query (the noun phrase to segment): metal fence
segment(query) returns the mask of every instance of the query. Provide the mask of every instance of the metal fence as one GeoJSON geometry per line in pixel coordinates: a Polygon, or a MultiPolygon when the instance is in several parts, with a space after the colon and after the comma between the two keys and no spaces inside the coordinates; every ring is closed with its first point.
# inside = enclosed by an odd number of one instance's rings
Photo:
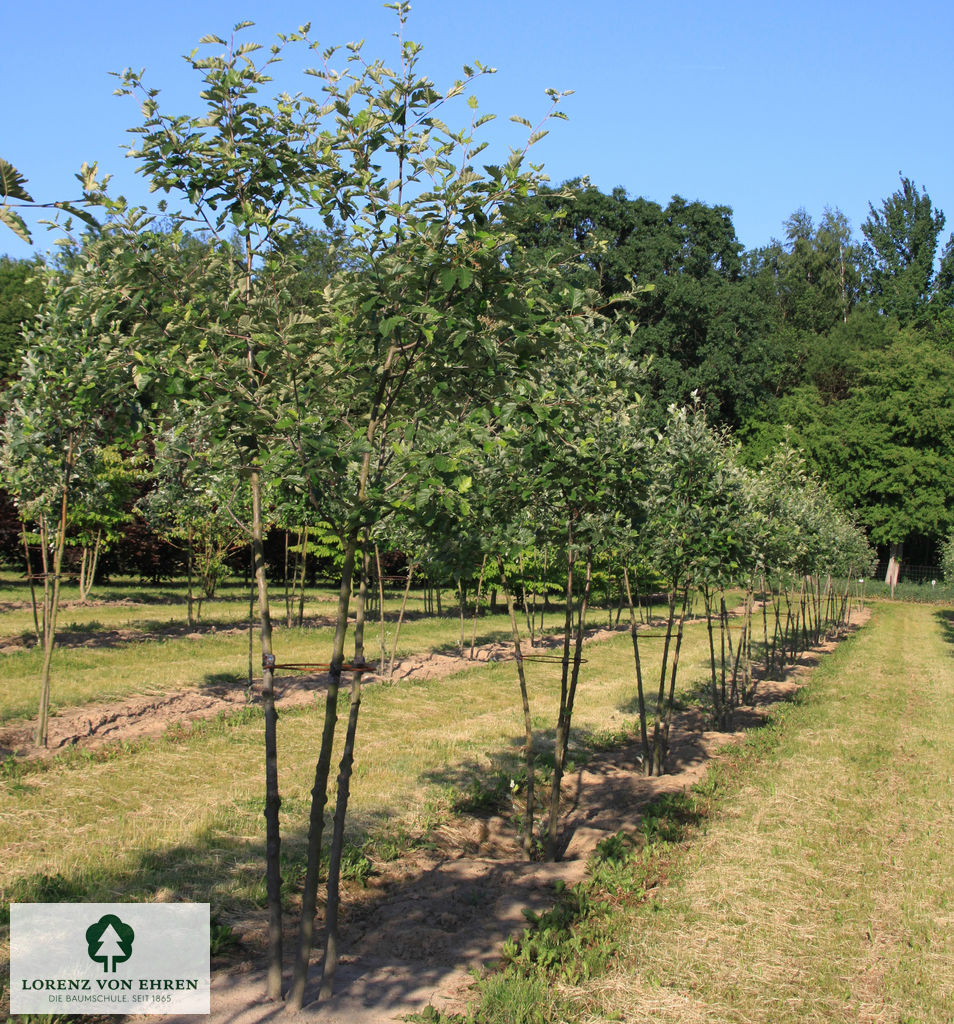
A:
{"type": "MultiPolygon", "coordinates": [[[[944,584],[943,576],[938,566],[924,566],[907,564],[902,560],[899,573],[899,582],[923,584],[929,586],[933,585],[939,587],[944,584]]],[[[881,581],[885,580],[888,563],[887,561],[880,561],[877,566],[873,578],[881,581]]]]}

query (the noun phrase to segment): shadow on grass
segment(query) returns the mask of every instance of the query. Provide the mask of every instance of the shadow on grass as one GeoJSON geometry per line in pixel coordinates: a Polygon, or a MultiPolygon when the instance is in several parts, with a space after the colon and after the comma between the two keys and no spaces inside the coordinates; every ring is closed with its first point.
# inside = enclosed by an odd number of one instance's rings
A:
{"type": "MultiPolygon", "coordinates": [[[[933,615],[938,624],[943,640],[949,645],[954,647],[954,610],[944,609],[940,609],[933,612],[933,615]]],[[[950,656],[954,657],[954,651],[950,651],[950,656]]]]}
{"type": "MultiPolygon", "coordinates": [[[[224,958],[213,959],[213,968],[242,961],[264,971],[264,938],[267,923],[264,871],[264,840],[230,838],[214,827],[197,833],[193,842],[127,856],[105,857],[95,870],[74,875],[67,872],[38,873],[18,878],[0,891],[0,935],[9,929],[11,903],[52,902],[175,901],[210,902],[213,919],[232,928],[237,940],[224,958]]],[[[360,985],[362,998],[372,1001],[386,1015],[387,1007],[401,1005],[409,993],[422,985],[433,990],[459,969],[459,948],[450,940],[443,956],[428,956],[422,947],[410,953],[395,948],[396,934],[414,934],[406,906],[419,906],[421,885],[427,887],[427,898],[441,905],[467,908],[457,923],[461,937],[489,958],[496,954],[501,939],[492,928],[484,938],[474,938],[473,925],[487,922],[487,907],[482,904],[482,888],[471,880],[436,873],[428,861],[412,866],[402,878],[388,886],[386,898],[352,881],[343,894],[345,917],[341,944],[342,952],[371,960],[371,966],[340,964],[336,993],[346,993],[352,985],[360,985]],[[376,972],[373,980],[366,977],[377,959],[389,961],[412,960],[407,971],[376,972]]],[[[290,979],[290,963],[297,935],[300,893],[306,866],[307,809],[295,807],[301,829],[282,829],[282,884],[286,986],[290,979]]],[[[348,880],[348,864],[357,869],[359,883],[373,867],[361,849],[371,849],[376,836],[387,835],[392,819],[405,809],[393,807],[352,819],[343,879],[348,880]]],[[[319,890],[319,909],[307,1003],[317,999],[318,970],[315,964],[324,945],[322,912],[324,885],[319,890]]],[[[498,890],[504,881],[502,864],[492,886],[498,890]]],[[[0,972],[6,974],[9,964],[0,959],[0,972]]],[[[393,848],[388,860],[407,850],[393,848]]]]}
{"type": "MultiPolygon", "coordinates": [[[[132,645],[186,637],[202,637],[236,631],[245,631],[248,627],[240,620],[221,618],[205,620],[191,626],[186,623],[167,620],[141,620],[132,625],[117,628],[106,626],[94,619],[84,623],[68,623],[66,627],[56,631],[56,647],[60,650],[83,648],[102,649],[113,649],[127,647],[132,645]]],[[[0,638],[19,642],[25,649],[30,650],[38,646],[35,634],[31,632],[24,632],[13,638],[0,638]]]]}

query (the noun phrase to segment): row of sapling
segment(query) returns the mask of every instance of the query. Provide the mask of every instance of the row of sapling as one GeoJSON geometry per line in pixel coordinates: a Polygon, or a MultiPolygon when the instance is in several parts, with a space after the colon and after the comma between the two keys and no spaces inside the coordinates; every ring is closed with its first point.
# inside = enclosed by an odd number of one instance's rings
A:
{"type": "MultiPolygon", "coordinates": [[[[822,487],[802,474],[782,485],[775,465],[755,475],[740,465],[735,447],[724,433],[711,428],[700,406],[672,409],[664,429],[645,436],[638,430],[638,407],[628,398],[616,406],[608,381],[585,356],[579,362],[594,390],[583,398],[566,378],[550,393],[545,386],[561,373],[558,352],[553,350],[543,377],[498,411],[492,457],[476,465],[473,473],[483,475],[477,492],[494,496],[478,531],[489,551],[511,551],[510,564],[498,553],[497,568],[510,613],[517,678],[525,725],[524,752],[527,783],[523,830],[527,850],[534,845],[534,771],[539,752],[532,728],[531,702],[524,663],[529,655],[523,651],[509,567],[528,545],[555,544],[559,532],[564,532],[566,599],[560,698],[554,749],[554,772],[543,844],[550,857],[558,851],[559,788],[579,678],[585,611],[595,549],[604,549],[607,559],[622,559],[620,573],[629,599],[644,770],[657,775],[666,769],[681,644],[692,590],[701,592],[708,628],[712,716],[718,728],[731,728],[733,711],[752,686],[752,626],[756,590],[771,563],[775,581],[788,563],[777,562],[783,551],[804,578],[844,576],[871,557],[862,533],[836,510],[822,487]],[[664,625],[640,631],[629,565],[651,566],[668,593],[664,625]],[[643,676],[645,642],[655,646],[650,663],[658,666],[656,691],[647,694],[643,676]],[[745,593],[742,615],[730,621],[725,590],[740,587],[745,593]],[[586,564],[583,586],[574,586],[574,567],[581,553],[586,564]],[[601,436],[602,415],[613,439],[608,445],[601,436]],[[777,499],[784,492],[792,505],[785,511],[777,499]]],[[[778,630],[787,645],[805,628],[798,614],[778,630]]],[[[847,603],[827,603],[832,623],[846,621],[847,603]]],[[[626,396],[639,382],[631,378],[626,396]]]]}
{"type": "Polygon", "coordinates": [[[475,437],[473,474],[477,480],[474,514],[489,559],[495,564],[510,618],[516,672],[524,723],[525,806],[522,826],[524,847],[529,855],[540,838],[548,857],[555,858],[559,848],[559,801],[581,671],[584,634],[595,558],[612,543],[618,526],[620,498],[632,497],[639,489],[633,473],[641,443],[635,399],[643,379],[642,367],[626,358],[624,341],[611,335],[608,325],[570,294],[568,305],[573,314],[548,349],[547,358],[535,374],[516,385],[475,437]],[[533,618],[529,619],[530,653],[525,653],[516,609],[517,585],[510,570],[515,565],[525,572],[527,551],[543,551],[562,568],[564,583],[564,617],[561,656],[538,654],[533,649],[533,618]],[[530,657],[559,663],[560,693],[554,736],[550,797],[542,837],[536,834],[535,819],[537,750],[525,662],[530,657]]]}
{"type": "MultiPolygon", "coordinates": [[[[283,95],[269,105],[258,98],[286,47],[309,43],[304,29],[283,39],[258,67],[256,45],[208,37],[203,42],[225,52],[187,59],[202,80],[204,115],[169,116],[138,73],[124,73],[121,91],[140,95],[144,117],[135,154],[152,187],[178,197],[185,206],[168,231],[143,231],[137,212],[83,250],[98,257],[52,297],[6,419],[5,468],[22,508],[34,515],[53,558],[44,575],[44,698],[48,705],[49,669],[69,505],[85,493],[89,453],[139,430],[138,407],[147,406],[157,444],[157,514],[167,515],[183,487],[200,499],[208,473],[212,490],[251,543],[258,600],[265,732],[266,887],[269,921],[268,996],[283,996],[276,668],[264,550],[269,501],[285,526],[329,524],[340,545],[341,575],[322,731],[316,760],[298,946],[287,1005],[303,1005],[310,962],[341,674],[351,670],[352,682],[332,825],[321,995],[331,994],[337,960],[338,886],[359,715],[369,589],[386,539],[412,529],[421,533],[417,554],[454,579],[463,611],[466,580],[479,562],[479,588],[494,572],[508,602],[524,717],[528,790],[537,759],[511,566],[520,566],[521,589],[563,567],[565,610],[553,779],[543,843],[549,856],[557,855],[559,800],[578,687],[593,563],[625,555],[631,566],[648,557],[669,595],[652,744],[640,685],[641,718],[647,767],[664,770],[679,651],[691,585],[705,585],[707,608],[740,562],[734,474],[724,440],[707,433],[698,409],[673,414],[667,434],[650,443],[640,428],[636,400],[644,373],[578,292],[553,287],[550,268],[526,260],[497,222],[501,206],[532,191],[540,177],[517,149],[500,165],[476,169],[482,118],[471,99],[471,125],[454,132],[440,120],[444,109],[484,70],[478,65],[441,93],[417,69],[419,46],[402,40],[398,68],[365,61],[358,46],[314,53],[320,98],[283,95]],[[310,212],[337,223],[348,253],[306,307],[294,286],[299,218],[310,212]],[[455,556],[441,536],[476,525],[480,541],[455,556]],[[345,650],[353,594],[357,594],[355,658],[346,671],[345,650]],[[527,551],[546,552],[544,566],[528,566],[527,551]]],[[[535,840],[534,795],[530,788],[523,832],[529,850],[535,840]]],[[[396,4],[402,37],[407,5],[396,4]]],[[[300,534],[301,570],[309,541],[300,534]]],[[[631,612],[639,673],[636,612],[631,612]]]]}
{"type": "MultiPolygon", "coordinates": [[[[482,472],[498,475],[495,483],[482,479],[479,494],[495,496],[489,516],[502,524],[507,507],[514,511],[506,528],[486,529],[486,543],[507,554],[494,556],[511,612],[516,653],[521,651],[508,564],[526,571],[527,551],[564,548],[565,557],[548,565],[563,564],[567,585],[560,703],[554,753],[555,770],[544,844],[551,856],[556,853],[559,782],[566,755],[579,676],[586,603],[594,550],[604,549],[607,561],[637,538],[629,560],[637,561],[639,546],[669,585],[669,605],[652,744],[648,741],[646,703],[639,685],[640,716],[647,769],[659,772],[664,767],[682,628],[690,582],[702,587],[707,611],[713,609],[709,586],[728,586],[742,578],[745,559],[735,539],[748,532],[752,551],[759,530],[742,521],[739,472],[725,438],[709,430],[699,409],[674,410],[666,429],[649,443],[640,434],[632,396],[639,383],[639,369],[606,359],[603,340],[587,351],[586,343],[599,335],[596,318],[578,313],[569,320],[573,359],[557,358],[558,346],[551,345],[548,362],[529,376],[508,379],[509,402],[497,402],[491,421],[493,440],[483,448],[493,456],[482,472]],[[574,581],[577,560],[586,562],[582,587],[574,581]],[[648,468],[650,488],[634,470],[636,463],[648,468]],[[692,503],[703,492],[706,501],[692,503]]],[[[439,498],[441,506],[465,521],[473,512],[473,474],[465,474],[417,413],[409,415],[398,445],[377,451],[368,473],[383,498],[375,507],[378,528],[394,510],[425,510],[439,498]],[[419,439],[418,454],[395,453],[410,433],[419,439]]],[[[166,459],[175,464],[175,430],[169,427],[179,416],[183,382],[142,365],[139,384],[162,381],[173,396],[168,407],[154,400],[154,414],[167,424],[168,450],[161,434],[157,450],[157,476],[165,482],[155,500],[175,498],[187,475],[196,498],[209,451],[217,451],[220,470],[241,449],[208,432],[208,439],[191,439],[181,426],[179,439],[191,453],[185,473],[158,472],[166,459]]],[[[803,511],[806,480],[792,471],[786,492],[775,471],[764,473],[763,494],[777,503],[764,511],[765,541],[780,534],[776,550],[787,552],[790,577],[818,561],[818,542],[811,531],[835,520],[821,500],[813,518],[793,528],[804,539],[800,545],[784,534],[779,494],[803,511]]],[[[480,558],[484,580],[488,554],[476,547],[450,555],[446,540],[448,526],[432,515],[418,520],[430,538],[435,571],[450,569],[462,580],[466,561],[480,558]]],[[[355,672],[336,811],[333,865],[340,860],[348,785],[360,699],[360,674],[355,672]]],[[[352,554],[358,560],[358,622],[363,620],[373,543],[366,532],[352,554]]],[[[804,603],[789,604],[788,629],[781,625],[776,603],[775,636],[805,634],[804,603]]],[[[526,752],[529,781],[533,778],[536,755],[521,657],[517,661],[527,725],[526,752]]],[[[840,571],[833,556],[846,551],[857,535],[842,521],[844,537],[827,542],[830,572],[840,571]]],[[[713,706],[731,707],[736,698],[734,685],[726,695],[724,656],[721,687],[716,686],[713,652],[713,706]]],[[[71,469],[66,489],[54,481],[51,493],[64,494],[80,477],[78,456],[67,447],[71,469]]],[[[533,794],[530,790],[524,831],[529,846],[533,836],[533,794]]],[[[326,498],[320,511],[333,518],[350,510],[326,498]]],[[[241,502],[233,500],[243,477],[237,475],[228,509],[232,519],[241,514],[241,502]]],[[[341,473],[361,476],[365,459],[352,457],[341,473]]],[[[9,451],[18,451],[21,468],[36,464],[12,438],[9,451]]],[[[635,615],[630,601],[638,680],[640,665],[635,615]]],[[[30,416],[20,414],[8,420],[29,432],[30,416]]],[[[817,633],[821,612],[816,586],[813,625],[817,633]]],[[[209,491],[221,500],[228,487],[220,481],[209,491]]],[[[97,358],[116,364],[108,343],[97,358]]],[[[194,418],[184,422],[201,422],[202,403],[196,403],[194,418]]],[[[15,395],[24,400],[28,372],[15,395]]],[[[478,415],[473,421],[488,429],[488,417],[478,415]]],[[[458,427],[469,409],[457,409],[458,427]]],[[[726,626],[724,604],[719,610],[720,625],[726,626]]],[[[629,591],[629,571],[621,570],[629,591]]],[[[356,637],[356,664],[361,641],[356,637]]],[[[44,351],[37,345],[31,359],[44,351]]]]}
{"type": "MultiPolygon", "coordinates": [[[[233,453],[251,492],[251,533],[258,586],[266,729],[266,884],[269,909],[269,997],[282,996],[279,806],[273,648],[263,546],[263,496],[267,479],[277,477],[307,495],[318,517],[334,526],[342,545],[342,570],[322,734],[316,764],[298,948],[288,1006],[302,1006],[310,957],[338,699],[353,586],[366,595],[372,530],[430,476],[423,467],[404,471],[400,464],[420,428],[478,407],[547,338],[548,304],[534,302],[534,282],[502,254],[507,238],[493,229],[497,209],[534,186],[536,171],[526,169],[523,148],[481,173],[472,162],[483,147],[475,135],[486,120],[474,111],[469,127],[454,132],[439,120],[442,110],[483,68],[465,69],[464,79],[440,93],[417,71],[418,45],[403,40],[397,69],[364,61],[358,46],[349,47],[339,67],[335,51],[315,52],[320,99],[284,96],[270,106],[257,99],[282,46],[305,41],[306,29],[283,41],[261,68],[253,64],[256,46],[206,39],[225,54],[189,60],[202,77],[205,116],[167,116],[139,75],[127,71],[121,89],[142,96],[144,119],[136,155],[153,186],[181,197],[192,225],[205,226],[210,243],[210,263],[228,287],[212,291],[217,308],[207,299],[174,308],[150,352],[143,345],[142,372],[162,384],[155,390],[206,409],[218,425],[207,442],[233,453]],[[307,209],[337,220],[347,234],[351,265],[335,273],[306,315],[286,296],[281,237],[307,209]]],[[[337,880],[361,695],[356,671],[338,783],[332,835],[321,994],[331,993],[336,963],[337,880]]],[[[174,259],[165,258],[163,273],[176,274],[174,259]]],[[[408,7],[397,4],[402,33],[408,7]]]]}
{"type": "MultiPolygon", "coordinates": [[[[713,722],[718,728],[731,729],[734,709],[751,693],[753,622],[756,592],[762,595],[766,672],[780,669],[784,661],[775,654],[781,645],[788,659],[794,659],[800,647],[820,641],[826,624],[841,629],[850,617],[849,592],[852,573],[870,564],[871,553],[863,534],[834,504],[823,487],[808,476],[794,454],[783,451],[758,474],[743,467],[729,438],[709,425],[702,410],[698,407],[672,410],[665,428],[658,434],[650,452],[646,518],[641,539],[651,564],[669,580],[670,596],[652,742],[647,744],[643,695],[639,695],[645,769],[652,775],[664,771],[682,627],[690,588],[697,588],[702,596],[707,628],[710,664],[708,689],[713,722]],[[732,587],[744,591],[741,614],[730,618],[725,592],[732,587]],[[680,606],[668,690],[663,688],[677,602],[680,606]],[[774,632],[769,642],[766,607],[770,601],[774,608],[774,632]],[[840,601],[835,601],[832,580],[839,576],[844,582],[840,601]],[[784,622],[779,614],[782,601],[788,606],[784,622]],[[795,585],[800,589],[796,601],[790,596],[795,585]]],[[[641,675],[638,634],[632,632],[638,679],[641,675]]]]}
{"type": "Polygon", "coordinates": [[[84,576],[88,584],[95,570],[93,563],[110,531],[120,528],[130,474],[117,469],[118,454],[130,449],[142,426],[141,409],[125,367],[128,361],[115,355],[123,324],[136,302],[108,287],[108,270],[125,241],[118,232],[106,230],[97,242],[71,254],[60,269],[44,274],[45,300],[27,337],[28,348],[17,378],[4,393],[0,453],[5,488],[14,498],[22,522],[27,572],[34,598],[35,623],[43,651],[36,742],[45,747],[47,739],[51,670],[66,548],[77,531],[89,541],[84,576]],[[37,543],[41,572],[34,571],[36,558],[30,549],[31,535],[37,543]],[[37,614],[35,581],[42,583],[41,608],[37,614]]]}
{"type": "Polygon", "coordinates": [[[248,539],[243,524],[247,519],[247,493],[237,485],[235,466],[227,458],[229,453],[206,445],[207,431],[200,410],[190,410],[189,416],[179,417],[173,404],[164,430],[153,436],[152,474],[155,486],[139,503],[139,510],[157,535],[182,550],[185,554],[187,585],[187,621],[191,628],[201,619],[202,601],[213,599],[217,586],[228,574],[227,558],[236,550],[247,545],[248,539]]]}
{"type": "Polygon", "coordinates": [[[823,486],[809,475],[799,454],[782,447],[764,467],[750,478],[753,505],[763,524],[756,568],[758,585],[762,593],[763,649],[766,674],[777,673],[804,648],[818,642],[831,633],[841,633],[850,621],[852,580],[857,574],[868,575],[874,556],[866,538],[844,512],[837,508],[823,486]]]}

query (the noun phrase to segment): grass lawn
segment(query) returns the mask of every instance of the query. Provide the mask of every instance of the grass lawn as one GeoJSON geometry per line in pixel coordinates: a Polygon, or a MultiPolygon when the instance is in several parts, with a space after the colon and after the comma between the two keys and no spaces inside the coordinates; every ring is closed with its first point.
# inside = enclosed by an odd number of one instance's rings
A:
{"type": "Polygon", "coordinates": [[[606,925],[619,941],[619,954],[609,972],[576,988],[565,987],[557,1019],[563,1021],[750,1022],[754,1024],[880,1022],[933,1024],[954,1019],[954,614],[920,604],[877,605],[872,623],[821,663],[799,701],[787,707],[767,740],[749,739],[754,755],[731,759],[713,817],[677,858],[666,884],[634,906],[621,908],[606,925]]]}
{"type": "MultiPolygon", "coordinates": [[[[232,720],[201,725],[191,734],[101,756],[74,752],[38,769],[8,771],[0,786],[0,846],[8,852],[0,866],[0,900],[151,899],[165,892],[224,906],[262,901],[263,759],[261,711],[253,708],[232,720]]],[[[507,662],[481,665],[448,678],[366,687],[352,790],[350,825],[353,841],[396,834],[444,811],[451,799],[494,767],[509,771],[518,761],[523,729],[514,665],[507,662]]],[[[631,641],[625,632],[616,639],[587,647],[574,723],[578,746],[598,734],[633,726],[635,704],[631,641]]],[[[283,712],[279,725],[279,759],[289,885],[295,884],[307,823],[307,809],[323,714],[322,703],[283,712]]],[[[558,665],[528,663],[533,721],[543,746],[552,741],[559,691],[558,665]]],[[[705,672],[707,652],[704,628],[699,623],[689,628],[681,666],[684,687],[697,686],[705,672]]]]}
{"type": "MultiPolygon", "coordinates": [[[[184,588],[174,583],[157,588],[128,584],[99,588],[94,593],[95,600],[121,603],[72,604],[61,611],[52,669],[51,712],[89,703],[107,703],[132,695],[169,692],[224,683],[242,684],[248,677],[248,595],[240,585],[222,586],[218,599],[203,606],[200,634],[187,635],[184,588]]],[[[273,594],[274,642],[281,663],[311,663],[329,660],[333,630],[319,622],[334,614],[338,594],[328,588],[308,590],[305,627],[285,629],[283,595],[273,594]]],[[[0,724],[36,717],[42,651],[35,647],[0,653],[0,724]]],[[[456,615],[424,616],[424,592],[412,591],[396,648],[398,657],[433,650],[456,651],[461,625],[456,615]]],[[[21,604],[30,597],[27,587],[7,573],[0,577],[0,637],[16,637],[32,629],[32,611],[21,604]]],[[[477,644],[510,640],[509,620],[502,609],[496,614],[483,613],[478,620],[477,644]]],[[[387,649],[390,653],[402,594],[389,590],[385,600],[387,649]]],[[[379,661],[381,638],[377,617],[366,626],[366,654],[370,661],[379,661]]],[[[562,615],[556,609],[546,615],[546,630],[562,630],[562,615]]],[[[473,620],[467,617],[464,626],[465,645],[470,645],[473,620]]],[[[593,611],[591,623],[606,624],[607,612],[593,611]]],[[[253,663],[260,663],[257,628],[253,638],[253,663]]],[[[72,599],[76,587],[66,589],[64,600],[72,599]]]]}

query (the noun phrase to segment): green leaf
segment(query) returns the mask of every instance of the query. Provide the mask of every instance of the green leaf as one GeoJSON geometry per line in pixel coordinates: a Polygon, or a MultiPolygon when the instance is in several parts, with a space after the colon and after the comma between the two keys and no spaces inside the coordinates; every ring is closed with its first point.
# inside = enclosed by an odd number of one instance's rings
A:
{"type": "Polygon", "coordinates": [[[0,157],[0,196],[32,203],[32,197],[25,189],[27,179],[9,163],[0,157]]]}
{"type": "Polygon", "coordinates": [[[76,217],[94,229],[99,229],[100,225],[99,221],[95,218],[87,211],[66,202],[57,202],[53,204],[55,208],[60,209],[72,216],[76,217]]]}
{"type": "Polygon", "coordinates": [[[25,223],[19,215],[7,206],[0,206],[0,222],[5,224],[18,235],[21,239],[29,244],[32,244],[32,239],[27,228],[25,223]]]}
{"type": "Polygon", "coordinates": [[[383,338],[387,338],[391,336],[396,328],[404,321],[404,317],[400,314],[395,316],[389,317],[382,321],[380,327],[380,332],[383,338]]]}

